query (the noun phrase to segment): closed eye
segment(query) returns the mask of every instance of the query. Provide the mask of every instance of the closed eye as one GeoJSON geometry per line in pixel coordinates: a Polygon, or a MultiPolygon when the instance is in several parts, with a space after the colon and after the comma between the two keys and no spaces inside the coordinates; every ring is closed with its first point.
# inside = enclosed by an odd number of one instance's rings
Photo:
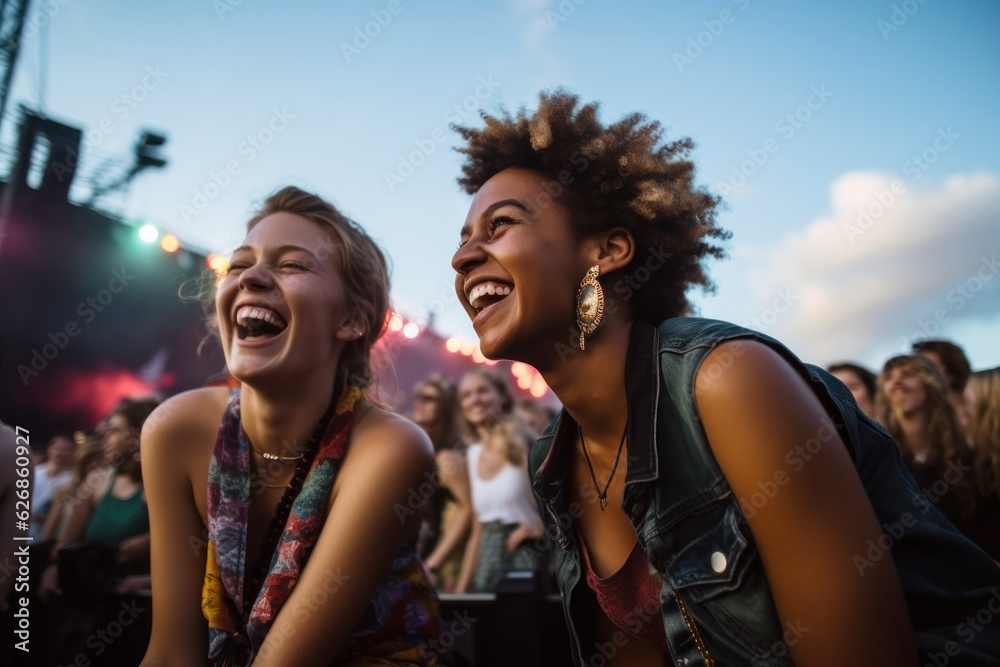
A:
{"type": "Polygon", "coordinates": [[[516,222],[513,218],[505,216],[500,216],[493,219],[489,222],[488,227],[491,235],[493,235],[498,227],[508,224],[513,224],[516,222]]]}

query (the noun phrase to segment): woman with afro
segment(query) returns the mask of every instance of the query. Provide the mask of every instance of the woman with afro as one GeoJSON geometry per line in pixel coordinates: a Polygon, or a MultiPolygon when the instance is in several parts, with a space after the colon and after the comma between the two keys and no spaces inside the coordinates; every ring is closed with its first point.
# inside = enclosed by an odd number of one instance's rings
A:
{"type": "Polygon", "coordinates": [[[695,186],[690,139],[664,140],[661,125],[635,113],[607,126],[598,119],[598,107],[563,91],[542,94],[537,111],[485,116],[483,128],[459,127],[466,159],[459,184],[474,197],[452,261],[458,294],[488,358],[520,361],[536,367],[565,407],[536,442],[528,463],[547,528],[537,547],[555,543],[558,580],[576,664],[651,665],[842,665],[995,664],[1000,651],[1000,612],[982,624],[976,614],[999,604],[1000,571],[989,557],[958,533],[920,494],[889,434],[860,411],[847,388],[823,370],[804,364],[773,338],[726,322],[690,317],[689,289],[713,289],[704,264],[723,255],[728,233],[716,224],[717,198],[695,186]]]}

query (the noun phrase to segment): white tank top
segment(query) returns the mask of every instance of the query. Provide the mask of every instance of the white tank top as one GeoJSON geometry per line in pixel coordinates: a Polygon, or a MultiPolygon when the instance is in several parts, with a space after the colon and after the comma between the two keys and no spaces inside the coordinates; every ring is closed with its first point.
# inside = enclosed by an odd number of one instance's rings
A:
{"type": "Polygon", "coordinates": [[[468,450],[468,461],[471,486],[472,504],[478,521],[482,523],[497,521],[510,524],[525,524],[532,525],[541,523],[536,504],[530,486],[529,476],[526,470],[507,463],[489,480],[482,480],[478,473],[480,455],[483,449],[482,444],[477,443],[470,446],[468,450]]]}

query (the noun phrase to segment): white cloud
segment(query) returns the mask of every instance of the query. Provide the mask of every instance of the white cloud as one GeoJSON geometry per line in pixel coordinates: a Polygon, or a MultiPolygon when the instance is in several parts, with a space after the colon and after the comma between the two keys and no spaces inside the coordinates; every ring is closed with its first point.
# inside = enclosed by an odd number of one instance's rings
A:
{"type": "Polygon", "coordinates": [[[842,358],[869,359],[873,349],[904,349],[912,338],[948,335],[948,329],[964,322],[994,320],[1000,327],[1000,220],[1000,176],[989,173],[950,176],[937,190],[917,190],[913,183],[879,172],[848,172],[837,179],[830,188],[830,211],[812,221],[804,231],[789,235],[771,247],[741,250],[755,268],[749,278],[759,317],[755,324],[783,341],[805,359],[823,363],[842,358]],[[792,296],[792,306],[785,309],[780,295],[792,296]]]}

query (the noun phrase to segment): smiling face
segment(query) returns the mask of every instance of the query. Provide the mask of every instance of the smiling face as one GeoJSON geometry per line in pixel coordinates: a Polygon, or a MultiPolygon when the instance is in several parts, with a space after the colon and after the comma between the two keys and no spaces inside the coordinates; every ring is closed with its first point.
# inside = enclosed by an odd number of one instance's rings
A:
{"type": "Polygon", "coordinates": [[[925,408],[928,396],[924,381],[912,365],[901,364],[885,372],[883,380],[883,390],[889,406],[900,417],[916,414],[925,408]]]}
{"type": "Polygon", "coordinates": [[[339,354],[346,342],[358,338],[358,329],[347,315],[346,300],[335,253],[327,250],[330,246],[329,236],[319,225],[301,216],[287,212],[277,212],[263,218],[249,231],[243,245],[232,254],[228,270],[216,292],[216,311],[222,345],[230,373],[240,381],[252,385],[261,379],[278,376],[296,378],[315,373],[329,373],[332,382],[339,354]]]}
{"type": "Polygon", "coordinates": [[[572,212],[565,206],[552,200],[543,188],[552,180],[530,169],[510,168],[495,175],[480,188],[474,199],[461,234],[461,245],[453,257],[452,265],[456,272],[456,292],[480,339],[480,349],[487,358],[520,360],[539,365],[556,354],[555,343],[567,341],[569,330],[575,324],[574,303],[578,285],[587,270],[579,242],[570,225],[572,212]]]}
{"type": "Polygon", "coordinates": [[[503,407],[503,398],[495,385],[480,373],[469,373],[461,380],[458,389],[460,407],[463,416],[470,426],[476,429],[488,426],[496,422],[502,413],[503,407]]]}

